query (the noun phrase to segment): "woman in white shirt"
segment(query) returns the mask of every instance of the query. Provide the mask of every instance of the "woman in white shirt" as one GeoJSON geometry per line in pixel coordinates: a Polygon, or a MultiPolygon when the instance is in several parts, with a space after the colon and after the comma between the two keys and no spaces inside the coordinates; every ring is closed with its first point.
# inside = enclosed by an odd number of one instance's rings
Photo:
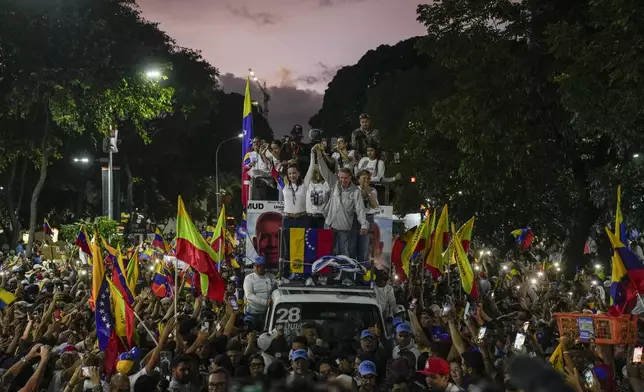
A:
{"type": "Polygon", "coordinates": [[[333,146],[335,151],[332,155],[332,157],[335,162],[335,170],[337,174],[338,170],[345,167],[349,169],[353,172],[356,165],[356,158],[355,151],[349,149],[349,145],[343,137],[339,137],[336,142],[336,146],[333,146]]]}
{"type": "Polygon", "coordinates": [[[282,258],[288,259],[289,255],[289,247],[290,241],[289,230],[292,228],[308,228],[310,225],[310,220],[307,214],[306,204],[307,196],[307,185],[310,181],[312,174],[312,170],[309,170],[305,179],[301,178],[299,167],[295,164],[289,164],[287,171],[288,181],[283,190],[284,206],[283,235],[282,250],[282,258]]]}
{"type": "Polygon", "coordinates": [[[331,193],[329,185],[320,174],[317,162],[325,157],[322,156],[322,146],[318,144],[312,148],[310,162],[309,170],[306,177],[309,182],[305,182],[307,189],[306,207],[307,213],[310,219],[310,227],[320,229],[324,228],[325,222],[325,217],[324,213],[331,193]]]}
{"type": "Polygon", "coordinates": [[[385,165],[383,160],[379,159],[376,148],[375,146],[369,146],[367,149],[367,156],[360,159],[359,163],[356,167],[355,171],[356,177],[360,171],[364,170],[368,171],[371,175],[371,182],[378,183],[380,182],[384,175],[385,169],[385,165]]]}

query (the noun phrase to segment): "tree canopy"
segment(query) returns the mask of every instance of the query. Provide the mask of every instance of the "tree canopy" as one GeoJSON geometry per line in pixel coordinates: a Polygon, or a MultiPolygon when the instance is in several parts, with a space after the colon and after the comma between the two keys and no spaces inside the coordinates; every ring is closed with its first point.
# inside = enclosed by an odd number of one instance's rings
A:
{"type": "MultiPolygon", "coordinates": [[[[379,66],[368,54],[344,73],[361,71],[361,75],[349,78],[340,74],[330,83],[323,109],[310,122],[347,133],[351,117],[362,110],[370,112],[388,147],[401,153],[407,177],[417,176],[417,183],[403,185],[417,192],[404,192],[398,212],[410,212],[418,198],[435,207],[449,202],[452,216],[458,222],[477,214],[476,235],[486,243],[501,245],[511,230],[529,225],[539,238],[566,240],[569,272],[580,259],[586,238],[613,220],[616,185],[623,183],[625,214],[633,219],[641,218],[643,173],[637,150],[643,143],[642,120],[642,47],[636,43],[644,40],[644,26],[640,21],[644,5],[634,1],[611,0],[601,1],[494,0],[490,1],[446,0],[418,6],[418,21],[427,27],[428,34],[406,49],[415,52],[416,65],[383,74],[373,69],[379,66]],[[346,114],[329,101],[337,94],[345,94],[346,114]]],[[[378,64],[396,64],[397,58],[378,58],[378,64]]],[[[392,51],[382,51],[384,57],[393,56],[392,51]]]]}
{"type": "MultiPolygon", "coordinates": [[[[131,212],[135,203],[147,218],[162,222],[176,213],[176,195],[183,192],[195,205],[211,191],[203,181],[214,174],[214,151],[220,142],[239,133],[241,126],[242,96],[223,93],[217,81],[218,70],[204,60],[198,52],[179,47],[154,23],[144,20],[134,0],[56,0],[45,2],[30,0],[7,0],[0,3],[0,153],[0,174],[3,186],[0,221],[14,243],[27,221],[32,238],[38,221],[49,215],[54,226],[101,214],[100,167],[106,156],[101,150],[103,137],[115,128],[119,131],[119,151],[115,156],[115,165],[122,167],[124,209],[131,212]],[[85,166],[72,160],[81,156],[89,158],[85,166]],[[22,202],[31,195],[31,203],[22,202]]],[[[230,171],[239,176],[240,153],[229,147],[220,156],[221,170],[230,171]]],[[[271,138],[272,132],[265,121],[258,115],[255,122],[258,135],[271,138]]]]}

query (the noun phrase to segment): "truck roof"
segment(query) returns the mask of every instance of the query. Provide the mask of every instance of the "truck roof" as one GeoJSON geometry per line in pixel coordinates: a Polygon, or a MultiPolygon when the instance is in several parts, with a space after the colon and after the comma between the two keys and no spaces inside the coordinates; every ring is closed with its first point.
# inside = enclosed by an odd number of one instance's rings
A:
{"type": "Polygon", "coordinates": [[[374,305],[378,305],[373,289],[369,288],[362,288],[334,286],[317,286],[313,287],[309,286],[287,286],[280,287],[272,293],[273,303],[277,304],[281,302],[315,303],[324,302],[344,302],[374,305]]]}

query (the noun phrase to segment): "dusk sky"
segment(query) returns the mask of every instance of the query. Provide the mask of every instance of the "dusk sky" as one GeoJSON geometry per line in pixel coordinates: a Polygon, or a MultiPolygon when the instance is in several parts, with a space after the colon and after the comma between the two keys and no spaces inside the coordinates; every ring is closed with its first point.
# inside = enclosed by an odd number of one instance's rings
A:
{"type": "MultiPolygon", "coordinates": [[[[415,9],[422,0],[137,0],[147,20],[160,23],[160,28],[168,33],[179,45],[202,51],[203,57],[220,70],[224,90],[232,92],[243,92],[243,80],[251,67],[259,78],[267,81],[272,96],[269,120],[276,134],[283,134],[292,124],[300,123],[306,126],[308,119],[321,107],[322,94],[338,67],[355,64],[365,52],[382,44],[394,44],[400,40],[425,33],[423,26],[416,22],[415,9]]],[[[253,99],[260,100],[259,94],[255,93],[253,99]]]]}

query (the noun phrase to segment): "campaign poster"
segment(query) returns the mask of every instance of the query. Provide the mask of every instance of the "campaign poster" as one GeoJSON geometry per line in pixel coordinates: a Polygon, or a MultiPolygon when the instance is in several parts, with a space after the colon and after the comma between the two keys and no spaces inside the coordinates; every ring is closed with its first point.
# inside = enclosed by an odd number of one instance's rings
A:
{"type": "Polygon", "coordinates": [[[375,244],[374,253],[374,262],[376,267],[383,268],[388,270],[391,266],[391,255],[393,243],[393,206],[380,206],[378,212],[375,214],[374,221],[371,225],[370,232],[372,245],[375,244]]]}
{"type": "MultiPolygon", "coordinates": [[[[272,269],[277,269],[279,260],[281,230],[283,219],[283,202],[273,201],[249,201],[247,209],[247,222],[246,253],[245,266],[250,267],[256,256],[261,255],[266,258],[267,268],[272,269]]],[[[393,206],[380,206],[375,216],[370,228],[371,242],[374,247],[373,253],[376,266],[387,269],[391,267],[391,254],[393,242],[393,206]]]]}
{"type": "Polygon", "coordinates": [[[272,269],[277,269],[279,259],[280,239],[283,217],[282,213],[283,209],[283,203],[276,201],[249,201],[247,208],[246,258],[245,263],[248,266],[252,265],[254,259],[259,255],[265,256],[267,268],[272,269]]]}

